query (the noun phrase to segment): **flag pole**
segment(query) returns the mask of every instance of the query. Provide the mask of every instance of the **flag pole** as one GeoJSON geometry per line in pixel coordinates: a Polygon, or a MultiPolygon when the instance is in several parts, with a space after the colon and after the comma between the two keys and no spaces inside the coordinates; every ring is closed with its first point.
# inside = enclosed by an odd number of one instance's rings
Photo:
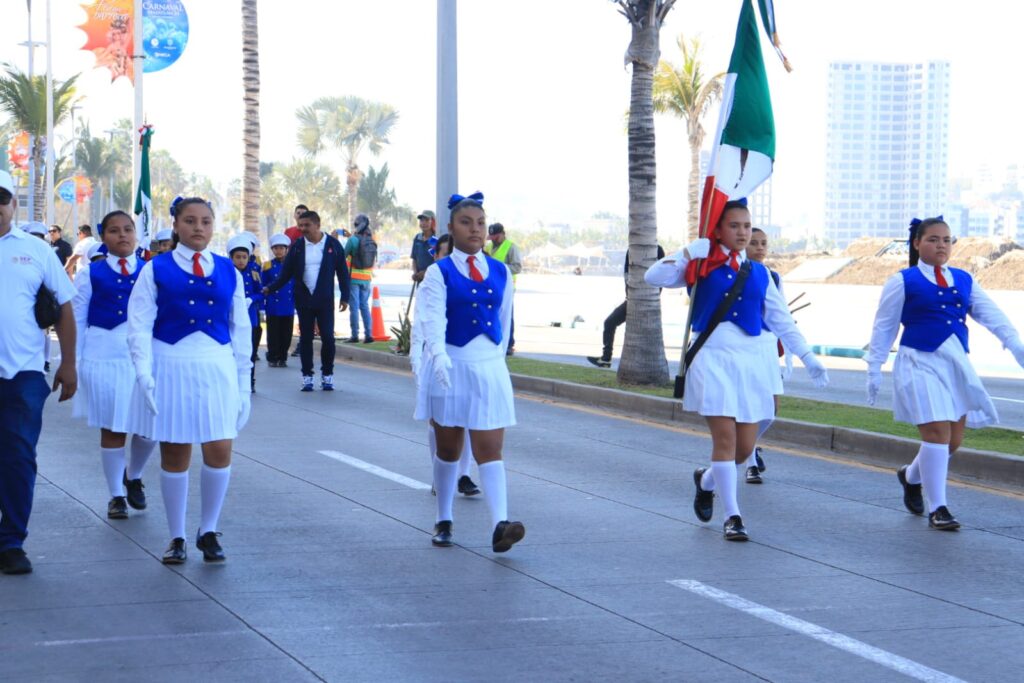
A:
{"type": "MultiPolygon", "coordinates": [[[[134,129],[140,133],[144,125],[143,102],[143,79],[145,52],[143,42],[143,0],[134,0],[133,6],[132,55],[134,94],[134,129]]],[[[141,173],[141,145],[134,147],[133,162],[133,172],[132,197],[137,197],[141,173]]]]}

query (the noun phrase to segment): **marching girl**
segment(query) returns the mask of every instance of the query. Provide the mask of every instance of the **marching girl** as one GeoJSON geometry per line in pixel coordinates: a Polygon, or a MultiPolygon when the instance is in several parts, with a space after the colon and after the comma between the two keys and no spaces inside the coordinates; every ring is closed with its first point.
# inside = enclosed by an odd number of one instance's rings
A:
{"type": "Polygon", "coordinates": [[[513,393],[505,358],[511,314],[512,296],[511,275],[506,265],[482,253],[488,230],[481,192],[467,198],[454,194],[448,203],[451,214],[448,230],[454,245],[451,255],[428,267],[420,290],[417,312],[424,348],[417,364],[418,386],[415,418],[433,422],[438,452],[433,460],[433,479],[437,497],[437,517],[432,543],[437,546],[452,546],[452,505],[457,485],[459,460],[465,440],[469,438],[494,526],[491,549],[497,553],[506,552],[526,535],[523,523],[508,520],[506,474],[502,456],[504,429],[515,424],[513,393]]]}
{"type": "Polygon", "coordinates": [[[917,425],[922,442],[912,464],[898,468],[897,477],[903,489],[905,508],[918,516],[926,511],[921,486],[927,496],[930,528],[955,531],[960,525],[947,507],[946,482],[949,456],[961,445],[965,427],[979,428],[999,421],[996,409],[968,359],[968,330],[965,323],[967,314],[993,333],[1024,368],[1024,347],[1017,330],[968,272],[947,266],[953,243],[949,226],[939,217],[911,221],[909,241],[909,267],[892,276],[883,287],[869,348],[867,389],[868,403],[874,405],[881,385],[881,369],[902,324],[903,330],[892,371],[894,420],[917,425]]]}
{"type": "Polygon", "coordinates": [[[250,233],[238,235],[230,239],[227,244],[227,250],[234,266],[239,272],[243,280],[245,294],[251,328],[251,341],[253,366],[250,371],[250,393],[255,393],[255,361],[259,359],[257,354],[262,332],[259,319],[259,313],[264,301],[259,269],[255,270],[251,267],[251,255],[253,240],[250,233]]]}
{"type": "MultiPolygon", "coordinates": [[[[707,522],[712,518],[714,491],[722,498],[725,509],[724,538],[731,541],[746,541],[748,537],[736,499],[737,465],[747,461],[754,449],[759,423],[774,416],[773,392],[780,383],[777,358],[772,365],[765,363],[765,343],[755,338],[761,336],[763,321],[800,358],[818,387],[828,384],[827,372],[810,350],[792,319],[785,302],[762,263],[750,262],[748,278],[737,298],[694,359],[685,376],[684,409],[697,412],[706,418],[712,440],[711,465],[694,471],[696,493],[693,507],[699,520],[707,522]]],[[[648,285],[672,288],[686,285],[692,289],[699,273],[702,278],[692,302],[694,333],[703,331],[748,259],[745,251],[751,236],[751,219],[744,200],[727,202],[710,239],[700,238],[676,254],[660,260],[644,274],[648,285]],[[692,259],[705,259],[691,265],[692,259]]]]}
{"type": "MultiPolygon", "coordinates": [[[[457,488],[458,492],[468,497],[478,495],[481,491],[469,476],[473,460],[470,439],[464,439],[464,445],[459,461],[457,488]]],[[[418,372],[424,347],[423,332],[419,323],[420,317],[417,313],[414,318],[410,338],[410,361],[414,375],[418,377],[418,372]]],[[[445,234],[438,237],[431,237],[429,241],[430,245],[428,251],[436,262],[450,255],[452,248],[451,234],[445,234]]],[[[434,422],[430,421],[427,426],[428,438],[428,450],[432,464],[437,454],[437,447],[434,422]]],[[[436,487],[432,485],[432,493],[436,496],[436,487]]]]}
{"type": "Polygon", "coordinates": [[[177,243],[173,251],[155,256],[139,275],[128,306],[128,342],[137,375],[129,429],[161,443],[161,487],[171,540],[162,560],[167,564],[180,564],[186,560],[185,527],[189,467],[193,442],[201,444],[203,459],[201,478],[201,521],[195,542],[207,563],[226,559],[218,539],[219,518],[229,483],[232,441],[248,419],[250,406],[251,330],[242,277],[228,258],[213,254],[208,247],[213,234],[214,216],[210,205],[199,197],[175,200],[173,228],[177,243]]]}
{"type": "MultiPolygon", "coordinates": [[[[774,410],[773,417],[759,422],[755,445],[761,438],[774,421],[774,416],[778,413],[779,401],[778,396],[783,393],[783,382],[787,381],[792,373],[792,354],[783,347],[777,336],[772,333],[766,323],[762,322],[762,332],[759,338],[762,343],[765,354],[765,362],[770,365],[777,366],[779,357],[784,356],[785,366],[780,372],[777,384],[773,382],[774,410]]],[[[751,236],[746,250],[747,256],[751,261],[763,264],[769,252],[767,234],[758,227],[751,230],[751,236]]],[[[745,479],[747,484],[759,484],[763,482],[761,475],[766,469],[760,446],[756,446],[751,454],[753,460],[747,459],[745,479]]],[[[785,297],[781,276],[775,271],[767,269],[774,286],[785,301],[785,297]]]]}
{"type": "Polygon", "coordinates": [[[126,463],[126,446],[130,403],[135,380],[135,371],[128,353],[128,334],[127,315],[129,298],[144,262],[136,253],[136,230],[132,219],[125,211],[114,211],[105,216],[99,226],[99,235],[107,250],[106,256],[80,270],[75,277],[77,292],[72,302],[77,325],[80,390],[74,398],[73,417],[84,418],[90,427],[99,429],[102,464],[110,496],[106,516],[111,519],[127,519],[129,506],[137,510],[144,510],[147,506],[141,474],[155,447],[155,442],[137,434],[132,436],[129,456],[126,463]]]}

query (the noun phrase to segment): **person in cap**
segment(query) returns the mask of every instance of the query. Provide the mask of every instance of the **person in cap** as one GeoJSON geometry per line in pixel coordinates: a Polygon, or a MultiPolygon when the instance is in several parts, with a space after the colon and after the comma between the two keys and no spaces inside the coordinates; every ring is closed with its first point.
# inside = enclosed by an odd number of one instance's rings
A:
{"type": "Polygon", "coordinates": [[[415,283],[421,283],[427,269],[435,260],[430,253],[432,240],[436,241],[436,216],[432,210],[425,210],[417,216],[420,232],[415,236],[413,241],[410,255],[413,270],[412,279],[415,283]]]}
{"type": "MultiPolygon", "coordinates": [[[[98,254],[98,260],[79,271],[75,279],[76,293],[73,303],[78,333],[77,355],[79,366],[80,390],[74,398],[72,417],[84,419],[89,427],[100,430],[101,462],[109,493],[107,515],[108,519],[127,519],[129,506],[137,510],[146,510],[147,502],[141,477],[145,466],[155,448],[155,442],[140,435],[132,435],[130,456],[126,457],[129,412],[135,379],[135,370],[129,353],[127,315],[128,303],[140,270],[146,263],[136,255],[136,231],[132,217],[122,210],[106,214],[101,223],[100,237],[107,248],[107,254],[98,254]]],[[[99,244],[89,248],[98,252],[99,244]]]]}
{"type": "MultiPolygon", "coordinates": [[[[266,358],[270,367],[287,368],[288,351],[291,341],[295,313],[294,296],[294,284],[290,279],[282,288],[266,295],[265,303],[267,334],[267,351],[266,358]]],[[[281,274],[283,266],[291,241],[284,233],[272,235],[270,245],[273,258],[265,262],[263,266],[262,281],[268,283],[274,282],[281,274]]]]}
{"type": "Polygon", "coordinates": [[[416,318],[422,334],[423,350],[417,364],[417,398],[414,418],[432,422],[437,443],[432,472],[437,505],[433,544],[444,548],[453,544],[453,500],[457,489],[460,457],[469,438],[493,525],[492,550],[497,553],[506,552],[526,535],[523,523],[508,520],[506,473],[502,455],[505,428],[515,425],[514,398],[505,356],[512,301],[511,272],[507,266],[483,253],[487,225],[480,192],[466,197],[455,195],[448,201],[451,217],[448,230],[455,245],[451,255],[428,267],[417,300],[416,318]]]}
{"type": "Polygon", "coordinates": [[[252,328],[251,336],[253,365],[250,372],[251,385],[250,392],[255,393],[255,363],[258,358],[257,352],[262,336],[262,328],[260,324],[259,315],[264,299],[260,271],[252,270],[252,233],[245,232],[232,238],[227,242],[227,249],[234,265],[239,271],[243,279],[250,323],[252,328]]]}
{"type": "Polygon", "coordinates": [[[278,278],[264,288],[264,295],[270,295],[285,287],[289,282],[293,282],[294,303],[299,320],[302,382],[301,392],[313,392],[313,347],[314,325],[319,329],[321,341],[321,390],[334,391],[333,374],[335,354],[334,323],[334,283],[336,279],[341,298],[337,310],[347,310],[349,295],[349,276],[344,250],[339,241],[323,232],[320,225],[320,217],[316,212],[306,211],[298,220],[305,236],[291,245],[283,263],[278,278]]]}
{"type": "Polygon", "coordinates": [[[168,252],[173,249],[173,232],[170,228],[157,231],[150,244],[150,250],[154,256],[159,254],[168,252]]]}
{"type": "Polygon", "coordinates": [[[21,229],[27,233],[45,241],[47,241],[48,234],[46,226],[40,222],[33,221],[22,225],[21,229]]]}
{"type": "Polygon", "coordinates": [[[348,256],[351,276],[349,311],[351,334],[346,343],[359,343],[359,323],[361,315],[363,326],[363,343],[372,343],[370,300],[373,272],[377,256],[377,246],[374,240],[368,216],[364,214],[358,214],[353,222],[354,233],[345,244],[345,251],[348,256]]]}
{"type": "Polygon", "coordinates": [[[105,259],[107,255],[102,248],[103,247],[102,243],[98,243],[89,247],[85,257],[89,263],[105,259]]]}
{"type": "Polygon", "coordinates": [[[5,300],[0,309],[0,572],[7,574],[24,574],[32,571],[32,566],[23,549],[32,507],[36,476],[36,447],[41,430],[43,405],[51,390],[44,377],[43,345],[39,343],[40,327],[34,313],[40,288],[44,287],[53,293],[59,306],[59,317],[55,326],[61,350],[61,361],[54,375],[53,390],[61,389],[60,402],[75,395],[77,384],[75,323],[71,303],[75,290],[49,245],[12,225],[17,208],[16,188],[10,173],[0,170],[0,290],[5,300]]]}
{"type": "Polygon", "coordinates": [[[214,213],[209,203],[200,197],[177,198],[172,206],[173,226],[178,243],[173,251],[155,256],[140,272],[128,304],[128,343],[136,373],[128,431],[161,442],[161,489],[171,540],[162,558],[165,564],[180,564],[186,560],[185,536],[189,470],[193,443],[201,444],[203,462],[201,477],[201,518],[195,543],[208,563],[226,559],[220,543],[219,521],[231,474],[232,441],[248,420],[250,410],[251,328],[243,279],[229,258],[211,253],[209,245],[214,229],[214,213]]]}
{"type": "MultiPolygon", "coordinates": [[[[518,274],[522,271],[523,263],[521,254],[517,246],[506,237],[504,226],[500,223],[492,223],[488,229],[488,237],[489,241],[485,248],[487,254],[506,265],[512,274],[512,285],[514,290],[518,274]]],[[[514,312],[513,310],[508,332],[508,339],[507,355],[513,355],[515,346],[514,329],[514,312]]]]}

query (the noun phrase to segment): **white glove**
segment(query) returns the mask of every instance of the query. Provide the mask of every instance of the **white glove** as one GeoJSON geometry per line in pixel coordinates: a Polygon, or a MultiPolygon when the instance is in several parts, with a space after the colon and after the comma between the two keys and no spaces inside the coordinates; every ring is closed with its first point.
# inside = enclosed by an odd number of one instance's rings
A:
{"type": "Polygon", "coordinates": [[[880,370],[869,369],[867,376],[867,382],[866,386],[867,396],[867,404],[874,407],[881,387],[882,377],[880,370]]]}
{"type": "Polygon", "coordinates": [[[1024,343],[1019,338],[1016,341],[1011,343],[1007,348],[1011,351],[1017,363],[1022,367],[1024,367],[1024,343]]]}
{"type": "Polygon", "coordinates": [[[444,390],[448,390],[451,386],[450,371],[453,366],[450,358],[446,353],[442,353],[434,357],[433,362],[433,374],[435,382],[444,390]]]}
{"type": "Polygon", "coordinates": [[[252,301],[251,297],[246,297],[244,301],[245,301],[245,306],[247,310],[251,305],[252,301]]]}
{"type": "Polygon", "coordinates": [[[155,398],[155,381],[152,375],[145,374],[137,376],[137,383],[140,390],[143,394],[143,397],[148,408],[154,416],[158,414],[157,406],[155,398]]]}
{"type": "Polygon", "coordinates": [[[826,369],[816,357],[813,353],[808,351],[800,358],[812,380],[816,388],[823,388],[829,385],[829,381],[828,374],[826,369]]]}
{"type": "Polygon", "coordinates": [[[783,382],[787,382],[791,379],[793,371],[793,354],[786,351],[784,354],[784,366],[781,372],[781,377],[783,382]]]}
{"type": "Polygon", "coordinates": [[[692,242],[685,247],[684,253],[688,260],[706,258],[710,252],[711,244],[710,240],[707,238],[699,238],[692,242]]]}
{"type": "Polygon", "coordinates": [[[246,391],[241,393],[239,410],[236,423],[236,430],[241,431],[248,421],[250,416],[251,408],[251,391],[246,391]]]}

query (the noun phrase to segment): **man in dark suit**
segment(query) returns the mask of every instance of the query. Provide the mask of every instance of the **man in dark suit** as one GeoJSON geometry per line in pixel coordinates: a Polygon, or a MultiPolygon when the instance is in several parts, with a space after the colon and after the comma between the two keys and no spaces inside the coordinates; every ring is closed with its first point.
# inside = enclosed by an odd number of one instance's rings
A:
{"type": "Polygon", "coordinates": [[[341,296],[339,310],[344,312],[348,306],[350,278],[343,247],[336,239],[322,232],[319,215],[312,210],[300,214],[298,221],[303,237],[293,242],[284,260],[280,274],[276,280],[263,289],[264,295],[276,291],[290,280],[294,282],[294,303],[299,318],[301,371],[303,378],[302,391],[313,391],[313,363],[312,348],[314,325],[318,326],[322,345],[321,354],[322,391],[333,391],[333,368],[335,356],[334,323],[334,281],[336,277],[341,296]]]}

